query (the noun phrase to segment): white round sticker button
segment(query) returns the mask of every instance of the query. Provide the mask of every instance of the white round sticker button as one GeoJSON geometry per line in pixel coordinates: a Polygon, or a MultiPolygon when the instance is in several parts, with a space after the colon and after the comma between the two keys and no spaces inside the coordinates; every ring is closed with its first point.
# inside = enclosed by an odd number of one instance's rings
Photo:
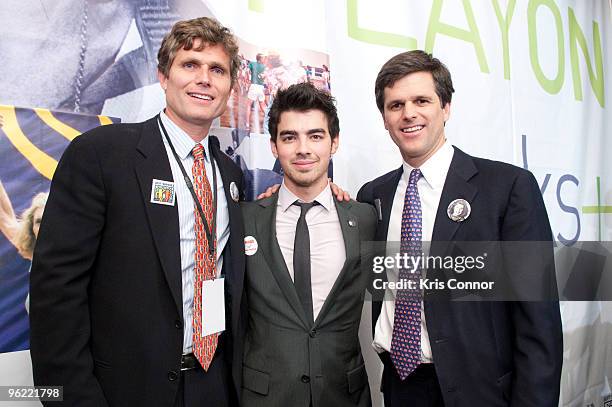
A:
{"type": "Polygon", "coordinates": [[[246,236],[244,239],[245,249],[245,253],[247,256],[251,256],[255,254],[257,252],[258,248],[258,243],[256,239],[252,236],[246,236]]]}

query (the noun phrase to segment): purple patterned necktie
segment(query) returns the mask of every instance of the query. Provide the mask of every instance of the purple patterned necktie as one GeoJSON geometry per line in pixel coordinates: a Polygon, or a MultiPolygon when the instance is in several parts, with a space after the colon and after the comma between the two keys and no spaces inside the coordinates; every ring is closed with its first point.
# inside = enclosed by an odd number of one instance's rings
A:
{"type": "MultiPolygon", "coordinates": [[[[402,381],[411,374],[420,363],[421,355],[421,291],[418,287],[421,271],[419,267],[414,270],[399,268],[399,281],[414,281],[416,289],[405,289],[397,290],[395,306],[394,325],[390,350],[391,359],[402,381]]],[[[422,174],[419,169],[412,169],[406,190],[402,217],[400,254],[420,257],[422,248],[422,214],[420,198],[418,192],[417,183],[422,174]]]]}

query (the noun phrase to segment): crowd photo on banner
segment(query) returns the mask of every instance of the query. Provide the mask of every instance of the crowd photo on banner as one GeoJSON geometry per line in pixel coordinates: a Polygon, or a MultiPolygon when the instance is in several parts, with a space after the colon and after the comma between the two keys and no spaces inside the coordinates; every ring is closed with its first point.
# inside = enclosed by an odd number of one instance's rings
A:
{"type": "Polygon", "coordinates": [[[30,2],[7,0],[0,7],[0,380],[0,406],[16,404],[17,388],[62,386],[61,391],[23,397],[18,405],[301,406],[511,406],[612,407],[612,163],[605,158],[611,149],[612,5],[608,0],[406,1],[294,1],[153,0],[30,2]]]}

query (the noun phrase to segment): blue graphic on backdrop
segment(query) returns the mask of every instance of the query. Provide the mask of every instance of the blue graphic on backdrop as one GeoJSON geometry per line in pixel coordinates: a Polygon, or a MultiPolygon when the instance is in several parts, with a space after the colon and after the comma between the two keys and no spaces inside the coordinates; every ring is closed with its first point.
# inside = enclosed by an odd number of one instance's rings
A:
{"type": "Polygon", "coordinates": [[[63,152],[71,140],[83,132],[103,124],[108,124],[120,120],[99,116],[90,116],[37,109],[16,108],[11,106],[0,106],[0,232],[0,317],[0,353],[24,350],[29,348],[29,330],[26,300],[28,296],[29,284],[29,272],[33,248],[38,230],[38,226],[50,184],[50,179],[63,152]]]}

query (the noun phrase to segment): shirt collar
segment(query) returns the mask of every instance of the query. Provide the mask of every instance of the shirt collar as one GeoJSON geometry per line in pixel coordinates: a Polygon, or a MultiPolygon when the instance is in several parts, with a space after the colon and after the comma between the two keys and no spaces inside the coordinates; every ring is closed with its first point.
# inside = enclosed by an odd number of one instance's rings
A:
{"type": "MultiPolygon", "coordinates": [[[[160,113],[160,118],[179,157],[182,160],[186,159],[190,154],[196,144],[193,139],[167,116],[163,110],[160,113]]],[[[210,163],[208,136],[203,139],[201,143],[204,148],[206,161],[210,163]]]]}
{"type": "MultiPolygon", "coordinates": [[[[288,189],[283,181],[279,190],[278,200],[278,204],[284,213],[296,200],[301,200],[294,194],[288,189]]],[[[331,192],[331,188],[328,184],[323,190],[313,201],[316,201],[327,210],[331,210],[333,203],[333,196],[331,192]]]]}
{"type": "MultiPolygon", "coordinates": [[[[445,141],[441,148],[432,155],[426,162],[421,165],[420,169],[423,177],[430,186],[435,189],[442,188],[444,185],[449,168],[454,154],[454,149],[448,141],[445,141]]],[[[402,165],[403,169],[402,177],[404,177],[407,184],[409,176],[414,168],[404,161],[402,165]]]]}

